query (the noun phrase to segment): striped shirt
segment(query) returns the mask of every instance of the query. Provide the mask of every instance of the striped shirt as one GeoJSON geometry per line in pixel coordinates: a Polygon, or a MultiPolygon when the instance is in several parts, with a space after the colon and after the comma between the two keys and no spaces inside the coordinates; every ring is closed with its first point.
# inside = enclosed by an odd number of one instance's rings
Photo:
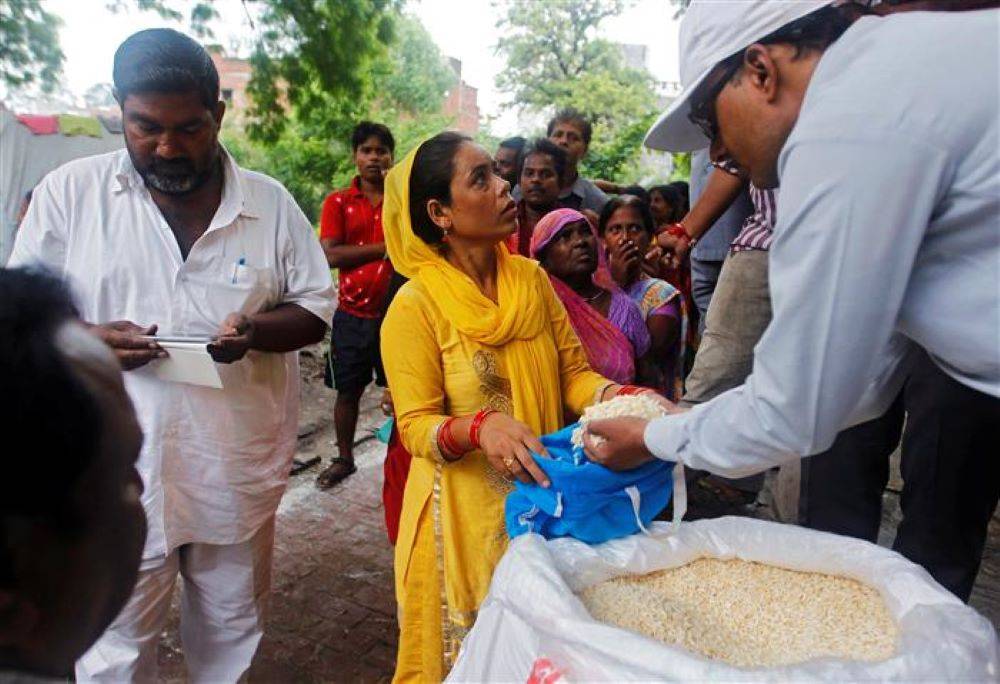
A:
{"type": "Polygon", "coordinates": [[[739,233],[732,243],[730,249],[732,253],[751,250],[769,251],[773,237],[773,230],[776,220],[776,211],[777,191],[772,189],[759,189],[750,182],[749,189],[750,197],[755,211],[746,218],[739,233]]]}

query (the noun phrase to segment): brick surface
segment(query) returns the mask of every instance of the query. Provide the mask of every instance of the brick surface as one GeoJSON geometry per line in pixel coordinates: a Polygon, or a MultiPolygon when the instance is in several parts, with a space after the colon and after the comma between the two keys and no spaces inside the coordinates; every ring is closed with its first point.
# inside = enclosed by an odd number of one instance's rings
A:
{"type": "MultiPolygon", "coordinates": [[[[272,594],[265,634],[249,675],[252,682],[379,682],[391,680],[398,641],[392,565],[393,551],[385,535],[381,503],[382,467],[386,447],[375,440],[365,440],[356,449],[357,472],[332,490],[322,492],[315,487],[315,478],[336,451],[332,419],[334,392],[322,386],[322,368],[317,357],[303,359],[304,382],[300,424],[314,430],[299,441],[299,459],[319,455],[324,462],[292,478],[277,515],[272,594]]],[[[186,677],[177,623],[177,599],[160,650],[161,680],[182,683],[186,677]]],[[[384,420],[378,409],[380,391],[373,387],[364,397],[357,438],[364,438],[384,420]]]]}
{"type": "MultiPolygon", "coordinates": [[[[385,535],[381,505],[382,465],[386,448],[375,440],[364,441],[355,452],[359,471],[337,487],[324,493],[315,488],[315,477],[336,451],[332,422],[333,392],[322,386],[322,367],[316,356],[305,358],[301,424],[315,430],[300,440],[300,458],[321,455],[324,463],[292,478],[277,515],[271,606],[264,638],[251,669],[250,680],[260,682],[383,682],[391,680],[398,640],[392,566],[393,551],[385,535]]],[[[1000,520],[994,519],[981,573],[971,603],[996,624],[1000,621],[1000,520]]],[[[170,682],[186,681],[177,623],[177,601],[160,647],[161,680],[170,682]]],[[[379,392],[372,389],[364,398],[358,438],[383,422],[378,409],[379,392]]],[[[890,489],[885,498],[882,544],[889,545],[899,520],[898,495],[890,489]]],[[[761,517],[770,517],[766,507],[752,512],[761,517]]]]}

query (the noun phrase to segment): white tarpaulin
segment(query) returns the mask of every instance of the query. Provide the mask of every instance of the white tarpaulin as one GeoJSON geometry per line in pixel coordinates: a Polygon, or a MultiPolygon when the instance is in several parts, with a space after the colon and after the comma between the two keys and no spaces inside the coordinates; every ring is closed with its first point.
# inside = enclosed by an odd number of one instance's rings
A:
{"type": "Polygon", "coordinates": [[[124,145],[124,137],[120,134],[112,134],[102,127],[100,137],[81,135],[67,136],[60,133],[49,135],[36,135],[18,121],[16,115],[0,104],[0,264],[5,264],[12,248],[18,209],[23,198],[50,171],[71,160],[121,149],[124,145]]]}

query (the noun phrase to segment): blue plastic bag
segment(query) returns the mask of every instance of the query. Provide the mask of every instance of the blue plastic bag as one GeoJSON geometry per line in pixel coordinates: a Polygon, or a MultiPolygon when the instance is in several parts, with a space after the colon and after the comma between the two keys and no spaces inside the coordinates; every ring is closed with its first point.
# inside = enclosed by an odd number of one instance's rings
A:
{"type": "MultiPolygon", "coordinates": [[[[588,543],[599,543],[643,531],[666,506],[674,490],[674,464],[657,459],[634,470],[615,472],[588,460],[582,449],[571,444],[571,435],[578,425],[574,424],[540,439],[552,458],[536,457],[536,462],[551,480],[551,488],[517,482],[505,502],[505,519],[507,532],[511,538],[527,533],[537,533],[547,538],[572,537],[588,543]]],[[[675,500],[675,520],[679,520],[686,502],[675,500]]],[[[682,474],[679,485],[683,486],[682,474]]]]}

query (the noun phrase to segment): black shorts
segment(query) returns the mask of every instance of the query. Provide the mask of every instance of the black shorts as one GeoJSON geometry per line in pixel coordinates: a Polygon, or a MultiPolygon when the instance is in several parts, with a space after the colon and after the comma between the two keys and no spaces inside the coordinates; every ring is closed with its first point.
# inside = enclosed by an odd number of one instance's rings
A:
{"type": "Polygon", "coordinates": [[[358,317],[338,309],[333,316],[330,353],[326,371],[326,386],[332,386],[339,392],[361,392],[371,383],[373,376],[377,385],[384,388],[387,384],[381,360],[379,335],[382,318],[371,319],[358,317]]]}

